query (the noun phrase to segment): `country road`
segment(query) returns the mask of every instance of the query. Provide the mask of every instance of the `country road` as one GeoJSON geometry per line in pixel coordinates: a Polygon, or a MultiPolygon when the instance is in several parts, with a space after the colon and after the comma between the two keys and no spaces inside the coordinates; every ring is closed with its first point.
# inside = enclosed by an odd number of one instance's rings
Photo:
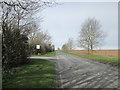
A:
{"type": "Polygon", "coordinates": [[[57,61],[56,59],[58,76],[58,81],[59,83],[57,84],[59,88],[118,88],[118,69],[114,67],[107,65],[94,61],[82,58],[78,56],[75,56],[68,54],[60,52],[57,51],[56,54],[57,61]]]}

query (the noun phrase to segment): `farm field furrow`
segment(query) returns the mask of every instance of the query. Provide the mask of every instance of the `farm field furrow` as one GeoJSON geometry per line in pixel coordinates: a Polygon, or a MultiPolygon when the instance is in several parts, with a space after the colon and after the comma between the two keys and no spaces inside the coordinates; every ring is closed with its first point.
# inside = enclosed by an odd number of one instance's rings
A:
{"type": "MultiPolygon", "coordinates": [[[[119,56],[118,52],[120,51],[120,50],[94,50],[93,53],[93,55],[97,55],[111,57],[118,58],[119,56]]],[[[86,50],[72,50],[71,52],[78,54],[84,55],[88,54],[88,51],[86,50]]]]}

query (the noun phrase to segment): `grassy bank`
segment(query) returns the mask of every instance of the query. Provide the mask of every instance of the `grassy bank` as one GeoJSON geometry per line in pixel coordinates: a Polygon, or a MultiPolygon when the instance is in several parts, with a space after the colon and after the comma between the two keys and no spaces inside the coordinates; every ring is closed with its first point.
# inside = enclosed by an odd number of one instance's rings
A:
{"type": "Polygon", "coordinates": [[[78,56],[89,59],[101,62],[102,63],[109,64],[113,66],[118,66],[120,63],[119,61],[118,63],[118,59],[120,62],[120,59],[116,58],[107,57],[103,56],[93,55],[82,55],[69,52],[63,52],[66,53],[78,56]]]}
{"type": "Polygon", "coordinates": [[[32,59],[30,64],[28,65],[23,66],[15,68],[16,72],[14,72],[14,73],[10,75],[11,74],[4,74],[3,77],[3,88],[54,88],[55,80],[55,67],[54,63],[51,62],[46,60],[38,59],[32,59]]]}
{"type": "Polygon", "coordinates": [[[55,52],[51,52],[44,54],[40,54],[40,53],[37,55],[32,55],[35,56],[47,56],[45,57],[55,56],[56,55],[55,52]]]}

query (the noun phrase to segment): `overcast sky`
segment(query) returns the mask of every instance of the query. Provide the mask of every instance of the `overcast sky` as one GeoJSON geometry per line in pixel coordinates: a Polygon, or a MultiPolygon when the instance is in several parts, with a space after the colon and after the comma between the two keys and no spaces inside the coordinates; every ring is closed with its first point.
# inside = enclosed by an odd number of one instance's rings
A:
{"type": "MultiPolygon", "coordinates": [[[[100,49],[117,49],[118,47],[118,3],[116,2],[83,2],[67,2],[60,5],[54,6],[56,7],[51,7],[44,10],[39,14],[38,12],[38,15],[42,15],[44,21],[42,22],[41,27],[45,30],[47,29],[50,34],[52,37],[52,41],[56,48],[60,47],[60,49],[62,45],[67,42],[68,38],[73,37],[77,46],[77,39],[79,35],[78,32],[80,31],[81,25],[87,18],[93,18],[93,17],[97,19],[100,23],[102,25],[101,30],[102,30],[107,33],[107,38],[105,39],[104,44],[100,49]]],[[[78,47],[76,47],[76,49],[81,49],[78,47]]]]}

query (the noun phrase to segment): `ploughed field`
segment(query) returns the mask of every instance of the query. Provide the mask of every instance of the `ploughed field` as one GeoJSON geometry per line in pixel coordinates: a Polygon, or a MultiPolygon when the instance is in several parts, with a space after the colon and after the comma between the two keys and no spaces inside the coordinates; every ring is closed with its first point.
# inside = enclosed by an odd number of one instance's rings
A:
{"type": "MultiPolygon", "coordinates": [[[[105,56],[110,57],[118,58],[119,57],[120,58],[118,55],[118,53],[120,50],[94,50],[93,53],[93,55],[105,56]]],[[[84,55],[88,54],[88,51],[86,50],[72,50],[71,52],[78,54],[84,55]]]]}

